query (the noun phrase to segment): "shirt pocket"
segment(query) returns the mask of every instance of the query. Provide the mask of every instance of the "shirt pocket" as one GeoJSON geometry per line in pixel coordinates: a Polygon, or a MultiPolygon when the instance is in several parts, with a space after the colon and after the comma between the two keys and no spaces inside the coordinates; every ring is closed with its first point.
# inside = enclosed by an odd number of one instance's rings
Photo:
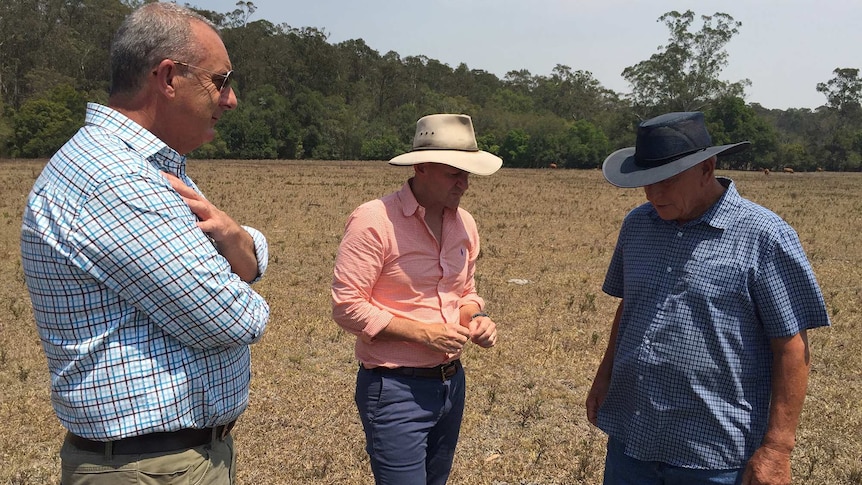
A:
{"type": "Polygon", "coordinates": [[[686,297],[694,317],[708,318],[713,324],[719,327],[726,325],[738,326],[742,318],[751,312],[751,301],[748,293],[745,270],[734,260],[715,258],[701,260],[693,260],[685,263],[682,281],[686,297]]]}

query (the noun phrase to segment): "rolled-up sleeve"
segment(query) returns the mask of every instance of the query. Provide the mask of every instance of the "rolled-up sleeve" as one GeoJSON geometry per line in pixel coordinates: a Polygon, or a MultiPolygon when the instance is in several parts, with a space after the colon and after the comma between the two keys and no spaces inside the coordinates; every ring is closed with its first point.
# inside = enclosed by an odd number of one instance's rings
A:
{"type": "Polygon", "coordinates": [[[377,216],[371,206],[367,204],[357,208],[349,218],[346,224],[343,238],[339,246],[331,291],[333,320],[341,327],[352,334],[369,339],[373,337],[389,324],[394,315],[372,303],[372,292],[383,268],[386,240],[383,218],[377,216]]]}
{"type": "Polygon", "coordinates": [[[464,226],[468,233],[469,247],[467,266],[467,272],[463,292],[458,304],[459,308],[470,304],[474,304],[478,306],[480,310],[484,310],[485,304],[484,300],[478,295],[475,283],[475,278],[476,262],[478,258],[480,250],[480,246],[478,230],[475,222],[468,212],[462,210],[458,213],[464,221],[464,226]]]}
{"type": "Polygon", "coordinates": [[[260,231],[248,226],[241,226],[252,238],[254,242],[255,254],[257,259],[258,271],[257,277],[251,282],[252,284],[258,282],[264,275],[268,267],[268,244],[266,238],[260,231]]]}

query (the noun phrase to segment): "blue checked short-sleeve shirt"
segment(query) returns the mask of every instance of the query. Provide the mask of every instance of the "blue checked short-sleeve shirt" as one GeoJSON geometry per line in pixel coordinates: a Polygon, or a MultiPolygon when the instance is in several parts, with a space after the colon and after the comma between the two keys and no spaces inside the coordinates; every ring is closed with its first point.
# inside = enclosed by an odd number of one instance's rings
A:
{"type": "Polygon", "coordinates": [[[708,469],[740,468],[759,446],[766,430],[771,390],[771,338],[792,336],[805,329],[829,325],[823,297],[794,229],[774,213],[741,197],[729,179],[718,179],[728,188],[718,202],[698,219],[682,225],[662,220],[649,202],[633,210],[624,220],[603,287],[605,293],[624,299],[609,392],[598,413],[599,428],[626,444],[626,454],[645,461],[659,461],[681,467],[708,469]]]}
{"type": "MultiPolygon", "coordinates": [[[[160,172],[170,172],[198,191],[185,172],[185,158],[128,118],[105,106],[88,104],[85,126],[49,161],[30,193],[23,218],[21,245],[22,264],[50,374],[52,404],[63,426],[79,436],[104,441],[154,432],[223,425],[237,418],[247,406],[250,376],[250,344],[261,338],[270,314],[265,300],[235,274],[204,233],[196,227],[196,217],[160,172]]],[[[267,241],[257,230],[246,228],[254,240],[260,275],[264,274],[268,259],[267,241]]]]}

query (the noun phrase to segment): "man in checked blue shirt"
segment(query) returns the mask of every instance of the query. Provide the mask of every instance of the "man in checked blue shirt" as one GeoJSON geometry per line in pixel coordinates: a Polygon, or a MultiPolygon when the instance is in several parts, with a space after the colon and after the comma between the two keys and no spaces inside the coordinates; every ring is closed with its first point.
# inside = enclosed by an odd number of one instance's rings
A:
{"type": "Polygon", "coordinates": [[[605,293],[621,298],[612,326],[608,346],[586,401],[587,418],[609,435],[604,484],[790,484],[790,455],[795,443],[795,433],[807,387],[810,359],[807,329],[830,325],[822,295],[795,231],[774,213],[741,197],[730,179],[715,176],[716,156],[745,150],[748,142],[713,147],[701,112],[666,114],[640,123],[635,147],[614,151],[603,163],[604,177],[618,187],[643,187],[648,202],[634,209],[625,217],[603,287],[605,293]]]}
{"type": "Polygon", "coordinates": [[[268,303],[248,285],[264,275],[268,259],[267,242],[260,232],[240,225],[205,199],[186,172],[185,154],[213,138],[215,124],[225,111],[236,108],[230,60],[216,27],[204,18],[172,3],[148,3],[131,13],[119,29],[111,48],[112,85],[108,106],[88,104],[84,127],[53,156],[31,190],[24,213],[21,244],[22,263],[50,373],[52,405],[60,421],[68,432],[60,452],[63,484],[170,483],[228,484],[235,482],[235,456],[231,428],[248,404],[250,373],[250,345],[261,338],[269,318],[268,303]]]}

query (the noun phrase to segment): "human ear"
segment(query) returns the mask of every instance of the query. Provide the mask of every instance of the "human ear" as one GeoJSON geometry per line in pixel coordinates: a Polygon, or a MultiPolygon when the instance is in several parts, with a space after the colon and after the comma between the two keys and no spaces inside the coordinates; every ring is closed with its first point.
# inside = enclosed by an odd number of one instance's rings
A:
{"type": "Polygon", "coordinates": [[[158,65],[153,73],[156,79],[157,90],[171,96],[175,93],[175,89],[173,85],[173,81],[178,74],[174,63],[168,59],[165,59],[158,65]]]}
{"type": "Polygon", "coordinates": [[[702,163],[702,167],[703,175],[708,176],[713,176],[716,168],[717,162],[717,156],[713,156],[706,160],[702,163]]]}

